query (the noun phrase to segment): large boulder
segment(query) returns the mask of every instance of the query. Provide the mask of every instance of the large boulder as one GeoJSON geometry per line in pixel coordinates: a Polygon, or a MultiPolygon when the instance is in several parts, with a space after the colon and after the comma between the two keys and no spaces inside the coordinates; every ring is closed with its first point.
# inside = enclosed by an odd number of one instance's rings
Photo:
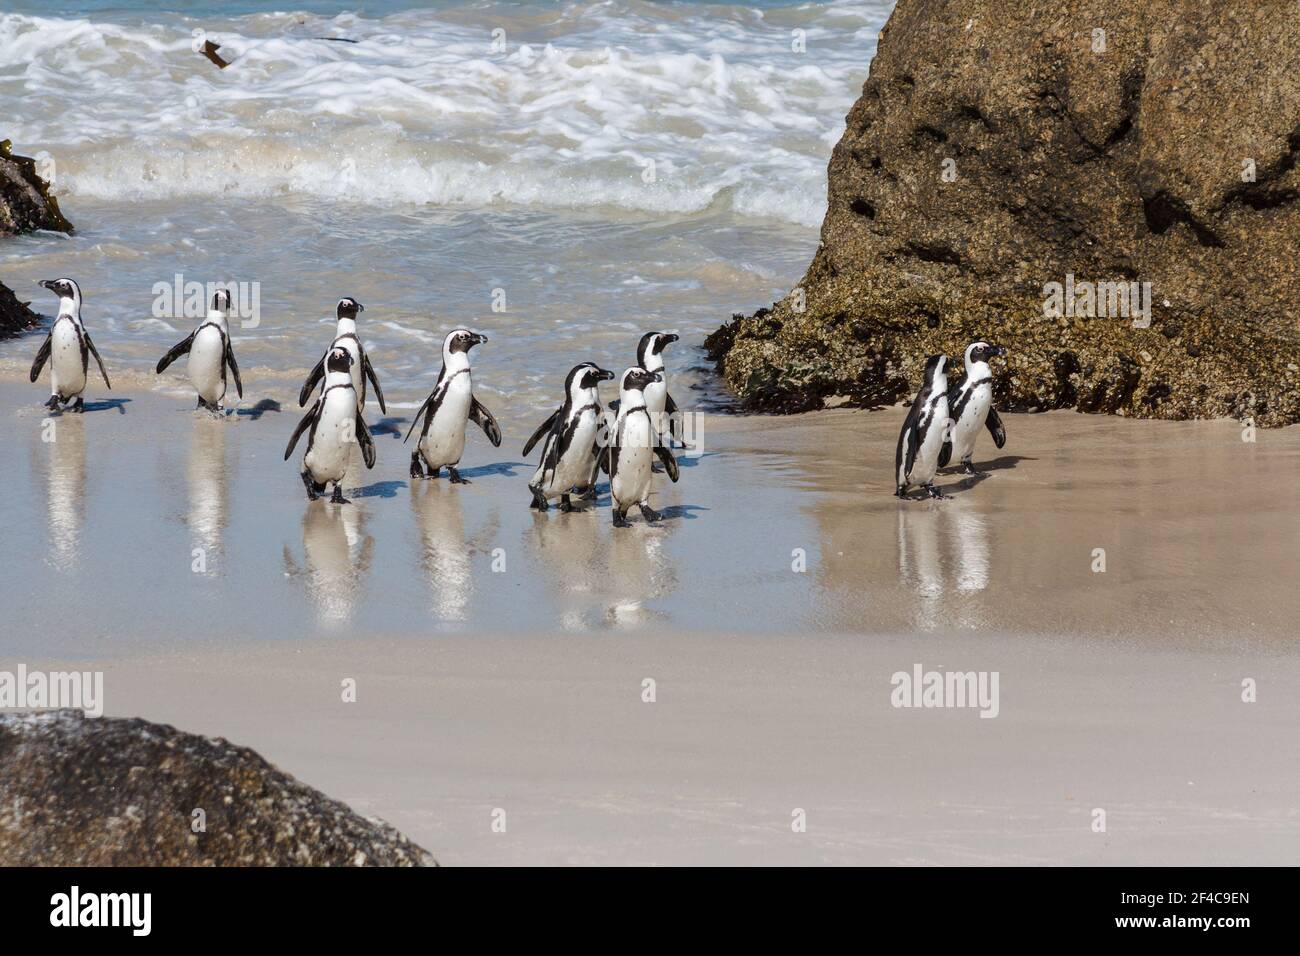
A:
{"type": "Polygon", "coordinates": [[[436,865],[428,853],[380,820],[366,819],[272,766],[252,750],[138,719],[87,718],[79,711],[0,715],[0,866],[181,866],[198,865],[407,866],[436,865]]]}
{"type": "Polygon", "coordinates": [[[1243,5],[1201,0],[899,0],[829,165],[828,207],[816,256],[796,290],[772,307],[724,326],[706,342],[728,383],[748,408],[793,412],[846,401],[864,405],[892,403],[916,390],[926,355],[943,351],[958,360],[970,339],[984,336],[1012,350],[996,384],[998,401],[1012,410],[1067,407],[1153,418],[1240,417],[1268,426],[1300,421],[1300,168],[1300,0],[1265,0],[1243,5]],[[1089,312],[1087,283],[1150,283],[1150,322],[1118,314],[1120,299],[1089,312]],[[1076,314],[1052,315],[1069,283],[1077,289],[1076,314]]]}
{"type": "Polygon", "coordinates": [[[13,334],[33,328],[39,323],[40,317],[28,307],[29,303],[18,300],[11,290],[0,283],[0,336],[13,334]]]}

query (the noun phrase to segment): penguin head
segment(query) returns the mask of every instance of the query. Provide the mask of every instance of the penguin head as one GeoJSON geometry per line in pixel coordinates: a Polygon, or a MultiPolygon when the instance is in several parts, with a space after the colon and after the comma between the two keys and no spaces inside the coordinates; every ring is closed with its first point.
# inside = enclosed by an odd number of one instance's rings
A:
{"type": "Polygon", "coordinates": [[[679,335],[669,332],[648,332],[643,335],[638,343],[637,356],[639,367],[647,369],[663,366],[662,354],[665,348],[670,344],[679,340],[679,335]]]}
{"type": "Polygon", "coordinates": [[[215,291],[212,298],[211,306],[211,310],[219,312],[228,316],[231,309],[231,296],[229,290],[223,288],[215,291]]]}
{"type": "Polygon", "coordinates": [[[444,341],[444,359],[457,354],[467,354],[474,346],[488,341],[488,335],[461,328],[449,332],[444,341]]]}
{"type": "Polygon", "coordinates": [[[347,318],[355,320],[359,312],[364,311],[364,306],[358,301],[350,297],[345,297],[339,300],[336,309],[336,318],[341,319],[347,318]]]}
{"type": "Polygon", "coordinates": [[[1005,348],[991,344],[983,340],[979,340],[972,343],[967,349],[965,355],[965,363],[967,367],[975,363],[986,362],[991,358],[997,356],[1005,356],[1007,353],[1005,348]]]}
{"type": "Polygon", "coordinates": [[[599,382],[613,380],[616,374],[589,362],[574,366],[569,373],[566,380],[566,394],[576,398],[576,393],[583,390],[593,390],[598,388],[599,382]]]}
{"type": "Polygon", "coordinates": [[[926,362],[924,376],[926,385],[933,383],[941,376],[946,376],[947,356],[942,354],[937,354],[929,357],[926,362]]]}
{"type": "Polygon", "coordinates": [[[622,392],[642,391],[646,387],[653,382],[660,382],[664,379],[660,371],[650,371],[641,367],[632,367],[625,370],[622,378],[621,387],[622,392]]]}
{"type": "Polygon", "coordinates": [[[344,348],[338,347],[332,349],[327,356],[326,365],[327,371],[348,373],[353,363],[352,355],[344,348]]]}
{"type": "Polygon", "coordinates": [[[81,291],[78,284],[70,278],[60,278],[51,280],[45,280],[38,282],[40,286],[47,289],[63,299],[72,299],[79,307],[82,300],[81,291]]]}

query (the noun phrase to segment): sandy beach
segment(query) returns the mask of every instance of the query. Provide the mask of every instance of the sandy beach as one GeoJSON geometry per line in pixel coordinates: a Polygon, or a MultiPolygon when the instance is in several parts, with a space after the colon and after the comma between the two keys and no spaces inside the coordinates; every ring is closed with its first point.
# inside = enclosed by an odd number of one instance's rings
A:
{"type": "MultiPolygon", "coordinates": [[[[398,439],[381,433],[377,468],[351,482],[352,507],[308,502],[281,451],[296,415],[272,410],[215,421],[164,392],[116,392],[85,415],[56,417],[56,441],[43,443],[39,389],[9,381],[0,388],[5,446],[16,451],[3,535],[8,623],[1,666],[103,669],[107,714],[142,716],[248,744],[299,778],[396,825],[447,863],[1287,863],[1300,849],[1293,733],[1300,657],[1292,624],[1300,607],[1288,569],[1300,492],[1269,477],[1287,471],[1300,451],[1300,430],[1260,431],[1249,444],[1235,422],[1151,423],[1059,413],[1005,416],[1010,441],[980,480],[942,479],[952,501],[900,503],[888,494],[899,409],[780,417],[709,415],[702,432],[706,452],[655,497],[667,520],[614,533],[604,494],[595,513],[539,516],[528,510],[521,428],[503,415],[504,447],[473,446],[469,487],[408,481],[398,439]],[[1000,673],[999,714],[892,707],[890,675],[916,666],[1000,673]],[[1107,832],[1091,831],[1093,809],[1107,809],[1107,832]],[[807,832],[791,832],[792,811],[807,811],[807,832]],[[341,702],[344,679],[357,681],[357,702],[341,702]],[[1241,701],[1246,678],[1258,682],[1258,701],[1241,701]],[[506,833],[491,830],[495,808],[506,810],[506,833]],[[1106,572],[1093,572],[1094,548],[1106,549],[1106,572]],[[806,572],[791,570],[795,548],[806,550],[806,572]],[[196,547],[207,555],[206,573],[192,570],[196,547]],[[655,681],[655,702],[642,701],[644,679],[655,681]]],[[[249,409],[281,399],[252,394],[249,409]]]]}

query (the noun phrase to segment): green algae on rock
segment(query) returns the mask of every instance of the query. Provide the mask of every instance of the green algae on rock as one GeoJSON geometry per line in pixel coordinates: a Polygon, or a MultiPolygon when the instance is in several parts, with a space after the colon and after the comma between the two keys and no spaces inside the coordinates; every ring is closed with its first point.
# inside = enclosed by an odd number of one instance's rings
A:
{"type": "Polygon", "coordinates": [[[1300,274],[1295,245],[1300,233],[1300,78],[1300,23],[1294,3],[1263,3],[1246,8],[1165,0],[1131,4],[1076,0],[1031,4],[995,0],[900,0],[884,31],[867,81],[828,166],[828,207],[819,248],[803,280],[785,299],[748,317],[737,317],[705,341],[710,354],[746,409],[788,412],[840,404],[889,405],[914,392],[927,354],[943,351],[958,360],[971,339],[983,336],[1010,349],[1006,363],[995,363],[997,402],[1010,410],[1062,408],[1164,419],[1235,417],[1274,427],[1300,420],[1300,274]],[[1052,286],[1121,283],[1149,296],[1149,312],[1136,316],[1111,306],[1059,315],[1050,307],[1052,286]]]}

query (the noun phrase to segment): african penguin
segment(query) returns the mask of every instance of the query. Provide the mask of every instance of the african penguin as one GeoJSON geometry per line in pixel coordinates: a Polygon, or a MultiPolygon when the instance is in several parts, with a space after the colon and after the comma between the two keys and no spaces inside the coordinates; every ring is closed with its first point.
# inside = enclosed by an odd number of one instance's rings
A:
{"type": "Polygon", "coordinates": [[[323,393],[296,427],[283,457],[288,460],[303,432],[308,430],[308,445],[304,456],[302,476],[309,500],[316,500],[330,482],[334,483],[332,502],[342,504],[350,503],[342,495],[341,482],[346,472],[353,444],[360,444],[364,461],[368,469],[373,468],[376,456],[374,443],[358,406],[357,395],[351,373],[355,361],[345,346],[336,346],[325,356],[326,370],[323,393]]]}
{"type": "Polygon", "coordinates": [[[668,391],[663,352],[667,345],[679,340],[678,334],[662,332],[652,332],[644,334],[639,342],[637,352],[637,366],[651,372],[660,372],[661,378],[648,384],[644,391],[645,402],[659,435],[668,435],[670,448],[672,439],[678,438],[679,425],[675,417],[679,409],[668,391]]]}
{"type": "MultiPolygon", "coordinates": [[[[357,335],[356,317],[358,313],[364,311],[364,306],[353,298],[346,297],[339,300],[336,309],[337,322],[335,338],[329,348],[344,347],[352,357],[351,379],[358,398],[358,410],[364,412],[367,396],[366,380],[372,385],[382,413],[386,413],[385,400],[372,365],[357,335]]],[[[328,351],[311,371],[300,392],[299,405],[303,407],[317,384],[326,374],[325,364],[328,351]]]]}
{"type": "Polygon", "coordinates": [[[443,365],[434,389],[416,413],[404,442],[408,439],[423,414],[424,420],[416,450],[411,454],[410,473],[411,478],[438,478],[442,466],[447,466],[450,479],[453,483],[469,483],[459,473],[457,466],[464,450],[466,425],[471,420],[480,426],[495,448],[501,445],[501,433],[495,418],[473,395],[468,350],[488,340],[488,336],[461,328],[448,333],[443,344],[443,365]],[[422,463],[429,469],[426,476],[422,463]]]}
{"type": "Polygon", "coordinates": [[[896,495],[904,499],[909,484],[919,484],[930,498],[947,498],[932,486],[938,467],[938,457],[947,432],[949,417],[947,376],[945,371],[947,360],[945,355],[933,355],[927,361],[922,385],[907,415],[899,436],[896,454],[896,495]]]}
{"type": "Polygon", "coordinates": [[[238,395],[242,400],[242,383],[237,363],[234,358],[227,317],[231,308],[231,299],[229,291],[222,289],[215,292],[207,316],[186,339],[174,346],[157,363],[156,374],[160,374],[180,356],[188,353],[187,373],[198,395],[197,407],[220,413],[227,388],[227,368],[234,379],[238,395]]]}
{"type": "Polygon", "coordinates": [[[544,437],[541,460],[529,486],[533,496],[531,507],[543,512],[548,510],[549,499],[561,498],[561,510],[567,513],[572,510],[570,494],[575,487],[584,488],[591,482],[592,470],[599,450],[597,440],[602,416],[598,387],[600,382],[614,379],[614,374],[592,363],[582,363],[571,369],[566,378],[564,403],[541,424],[524,446],[523,455],[527,457],[536,443],[544,437]]]}
{"type": "Polygon", "coordinates": [[[992,357],[1006,355],[1004,348],[977,340],[966,349],[963,375],[949,388],[950,423],[948,437],[941,450],[938,462],[940,467],[947,466],[954,454],[961,463],[963,472],[970,475],[983,476],[972,465],[973,449],[981,427],[987,427],[998,450],[1004,446],[1006,437],[1000,418],[993,404],[993,381],[988,361],[992,357]]]}
{"type": "Polygon", "coordinates": [[[600,466],[610,477],[611,502],[613,510],[613,522],[616,527],[627,527],[626,513],[633,505],[638,506],[644,518],[651,523],[662,516],[648,507],[652,482],[652,461],[658,456],[673,483],[679,479],[678,466],[670,450],[662,445],[647,407],[645,395],[646,387],[662,379],[662,372],[633,367],[624,371],[621,382],[618,414],[613,432],[600,452],[600,466]]]}
{"type": "Polygon", "coordinates": [[[86,386],[89,356],[93,354],[107,388],[111,387],[102,359],[84,326],[81,316],[82,296],[78,283],[68,278],[42,281],[38,284],[59,296],[59,313],[49,333],[37,353],[30,372],[30,381],[35,383],[48,359],[51,366],[51,395],[45,406],[53,411],[75,397],[71,410],[81,412],[84,408],[83,392],[86,386]]]}

